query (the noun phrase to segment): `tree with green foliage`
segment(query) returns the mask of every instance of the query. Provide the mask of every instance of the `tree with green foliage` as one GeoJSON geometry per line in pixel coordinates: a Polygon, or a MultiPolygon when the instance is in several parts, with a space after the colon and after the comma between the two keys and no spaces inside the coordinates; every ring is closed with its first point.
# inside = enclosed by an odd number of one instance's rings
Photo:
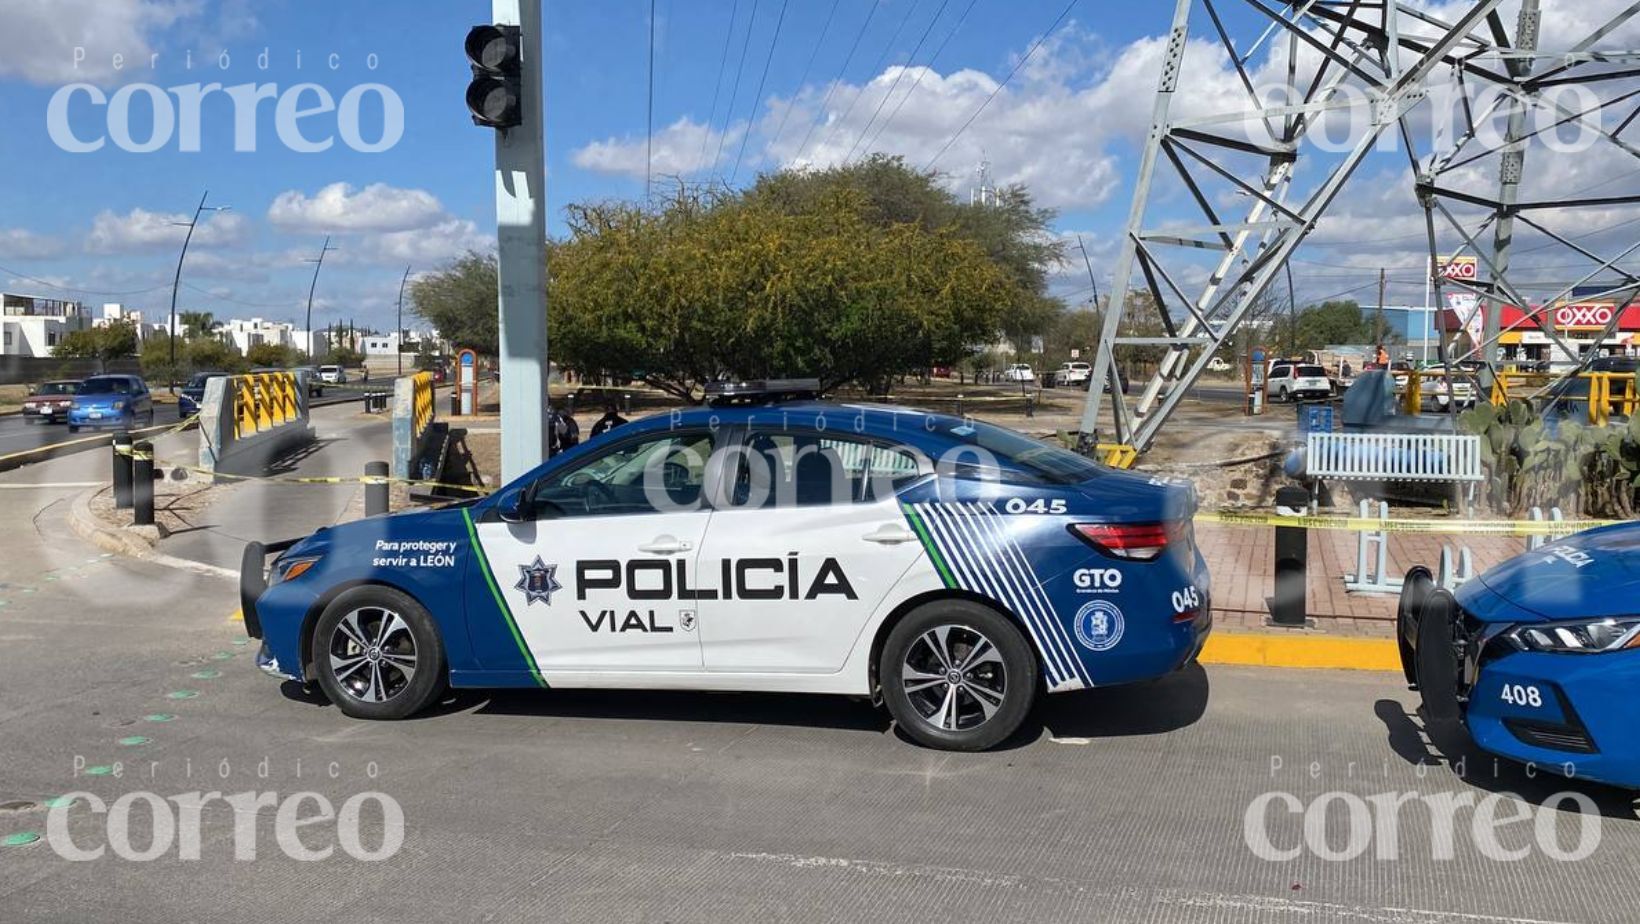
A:
{"type": "Polygon", "coordinates": [[[233,344],[214,337],[204,337],[187,343],[186,358],[191,371],[220,371],[232,373],[242,372],[247,366],[245,359],[233,344]]]}
{"type": "Polygon", "coordinates": [[[137,354],[139,340],[134,323],[127,321],[115,321],[107,324],[66,333],[52,350],[53,358],[68,358],[95,359],[101,364],[111,360],[131,357],[137,354]]]}
{"type": "Polygon", "coordinates": [[[753,196],[704,201],[679,198],[658,213],[619,204],[571,207],[569,239],[552,246],[549,291],[551,338],[558,358],[585,372],[637,377],[680,398],[698,399],[703,384],[723,377],[816,376],[827,389],[848,382],[883,388],[891,376],[955,362],[974,345],[994,339],[1004,310],[1029,296],[974,242],[949,229],[933,230],[917,222],[878,223],[869,200],[857,190],[837,189],[809,201],[800,209],[775,208],[753,196]]]}
{"type": "Polygon", "coordinates": [[[365,358],[363,353],[350,347],[342,346],[331,350],[327,358],[329,363],[345,367],[355,367],[363,365],[365,358]]]}
{"type": "Polygon", "coordinates": [[[185,339],[193,340],[208,336],[216,329],[216,322],[213,313],[204,311],[180,311],[178,315],[178,320],[182,327],[185,339]]]}
{"type": "Polygon", "coordinates": [[[481,354],[494,356],[498,353],[498,269],[495,255],[468,253],[440,271],[419,277],[410,284],[408,296],[413,312],[433,325],[442,337],[459,348],[470,348],[481,354]]]}
{"type": "Polygon", "coordinates": [[[262,368],[288,368],[297,364],[302,354],[292,345],[280,343],[263,342],[252,345],[246,352],[245,359],[251,367],[262,368]]]}
{"type": "Polygon", "coordinates": [[[1400,341],[1400,336],[1392,331],[1375,332],[1375,320],[1364,313],[1356,301],[1331,301],[1305,307],[1298,313],[1293,332],[1293,341],[1299,351],[1321,349],[1329,345],[1356,344],[1376,345],[1382,335],[1383,342],[1400,341]]]}

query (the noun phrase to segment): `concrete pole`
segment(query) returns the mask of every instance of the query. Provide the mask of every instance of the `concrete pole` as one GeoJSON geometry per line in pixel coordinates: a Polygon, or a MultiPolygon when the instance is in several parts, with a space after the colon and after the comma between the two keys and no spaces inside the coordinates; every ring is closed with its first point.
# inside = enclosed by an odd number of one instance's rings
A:
{"type": "Polygon", "coordinates": [[[495,173],[498,234],[501,431],[502,479],[507,482],[522,476],[547,457],[547,430],[545,424],[548,353],[546,308],[544,123],[541,0],[491,0],[495,24],[520,26],[521,79],[520,106],[522,125],[495,133],[495,173]]]}

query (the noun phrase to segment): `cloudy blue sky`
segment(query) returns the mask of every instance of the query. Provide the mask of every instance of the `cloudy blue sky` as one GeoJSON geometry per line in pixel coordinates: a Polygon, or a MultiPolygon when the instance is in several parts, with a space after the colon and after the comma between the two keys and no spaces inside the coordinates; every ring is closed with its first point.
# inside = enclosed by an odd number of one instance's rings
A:
{"type": "MultiPolygon", "coordinates": [[[[493,248],[491,133],[470,123],[461,98],[468,78],[460,43],[470,25],[489,19],[489,3],[448,0],[0,0],[0,164],[0,287],[157,309],[167,305],[181,227],[203,193],[232,211],[208,214],[190,250],[181,301],[219,315],[299,319],[313,259],[327,233],[335,240],[318,288],[316,319],[387,326],[404,267],[424,272],[469,249],[493,248]],[[214,84],[229,88],[274,84],[252,118],[236,123],[236,99],[219,90],[204,96],[194,125],[174,88],[214,84]],[[339,108],[302,117],[295,145],[279,132],[279,111],[319,108],[321,90],[339,108]],[[167,89],[176,116],[147,153],[129,150],[155,138],[154,95],[167,89]],[[382,151],[363,150],[384,140],[385,94],[402,104],[402,134],[382,151]],[[91,89],[63,91],[80,82],[129,106],[98,105],[91,89]],[[358,128],[342,125],[341,111],[357,112],[358,128]],[[52,100],[63,106],[53,133],[52,100]]],[[[648,146],[654,178],[744,184],[764,170],[795,164],[834,164],[882,150],[941,171],[948,186],[965,196],[983,159],[1000,183],[1026,183],[1040,202],[1058,209],[1057,233],[1086,240],[1098,277],[1106,276],[1130,201],[1135,147],[1147,126],[1170,4],[1068,0],[655,0],[653,144],[647,145],[650,0],[546,0],[548,197],[555,232],[567,201],[642,196],[648,146]]],[[[1408,300],[1421,290],[1422,224],[1406,183],[1404,154],[1377,156],[1296,267],[1302,296],[1372,295],[1378,265],[1391,268],[1394,295],[1408,300]]],[[[1555,179],[1616,192],[1633,185],[1633,159],[1619,154],[1581,157],[1555,179]]],[[[1551,35],[1581,36],[1596,15],[1625,6],[1624,0],[1549,0],[1551,35]]],[[[1236,84],[1204,40],[1186,108],[1225,99],[1236,84]]],[[[1070,302],[1087,298],[1089,286],[1079,258],[1053,284],[1070,302]]],[[[1259,25],[1227,3],[1240,42],[1256,39],[1259,25]]],[[[1631,224],[1598,243],[1633,241],[1631,224]]]]}

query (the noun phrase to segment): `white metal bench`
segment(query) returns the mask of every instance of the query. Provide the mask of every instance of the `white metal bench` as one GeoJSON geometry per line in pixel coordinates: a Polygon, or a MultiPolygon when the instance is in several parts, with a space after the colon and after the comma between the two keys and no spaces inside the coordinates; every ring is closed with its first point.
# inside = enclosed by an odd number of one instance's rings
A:
{"type": "Polygon", "coordinates": [[[1458,483],[1476,484],[1484,480],[1481,462],[1479,435],[1468,434],[1416,433],[1347,433],[1313,432],[1307,435],[1306,472],[1311,478],[1350,481],[1458,483]]]}

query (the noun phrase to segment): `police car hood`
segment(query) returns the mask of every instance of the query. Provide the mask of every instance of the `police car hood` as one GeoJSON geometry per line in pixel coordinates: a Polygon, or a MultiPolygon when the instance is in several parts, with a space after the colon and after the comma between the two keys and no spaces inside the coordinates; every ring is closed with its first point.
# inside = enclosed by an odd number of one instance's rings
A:
{"type": "MultiPolygon", "coordinates": [[[[1633,615],[1640,611],[1640,522],[1590,530],[1512,558],[1479,576],[1480,584],[1524,615],[1533,615],[1545,619],[1633,615]]],[[[1486,620],[1486,613],[1475,614],[1486,620]]]]}

